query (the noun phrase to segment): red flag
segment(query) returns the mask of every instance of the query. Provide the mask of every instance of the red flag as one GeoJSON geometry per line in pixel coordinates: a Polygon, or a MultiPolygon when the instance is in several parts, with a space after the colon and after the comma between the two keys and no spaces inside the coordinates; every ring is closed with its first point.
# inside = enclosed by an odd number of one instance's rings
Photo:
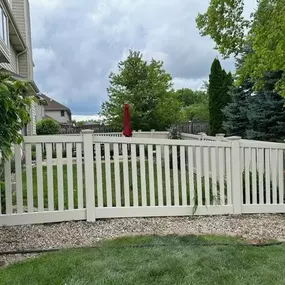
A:
{"type": "Polygon", "coordinates": [[[124,124],[123,135],[126,137],[131,137],[132,135],[132,131],[130,125],[130,113],[129,106],[130,105],[126,104],[124,106],[124,124]]]}

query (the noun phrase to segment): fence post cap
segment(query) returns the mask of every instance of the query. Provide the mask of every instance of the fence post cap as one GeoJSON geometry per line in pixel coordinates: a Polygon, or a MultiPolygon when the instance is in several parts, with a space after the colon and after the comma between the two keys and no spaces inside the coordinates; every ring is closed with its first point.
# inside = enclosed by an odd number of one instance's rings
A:
{"type": "Polygon", "coordinates": [[[88,129],[84,129],[86,130],[81,130],[81,133],[84,134],[89,134],[94,133],[94,130],[88,129]]]}
{"type": "Polygon", "coordinates": [[[224,137],[226,135],[223,133],[219,133],[215,135],[217,136],[215,137],[224,137]]]}
{"type": "Polygon", "coordinates": [[[151,129],[151,132],[155,132],[155,129],[151,129]]]}
{"type": "Polygon", "coordinates": [[[232,137],[227,137],[228,140],[232,140],[232,141],[236,140],[240,140],[242,138],[239,136],[230,136],[232,137]]]}

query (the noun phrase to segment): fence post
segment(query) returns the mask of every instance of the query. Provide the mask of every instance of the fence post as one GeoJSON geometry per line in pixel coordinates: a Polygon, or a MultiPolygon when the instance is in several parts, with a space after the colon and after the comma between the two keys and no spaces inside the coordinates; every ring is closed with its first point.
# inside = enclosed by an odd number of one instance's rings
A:
{"type": "Polygon", "coordinates": [[[154,138],[155,134],[155,129],[151,129],[151,138],[154,138]]]}
{"type": "Polygon", "coordinates": [[[234,214],[241,214],[242,212],[242,189],[241,180],[240,159],[240,141],[241,137],[235,136],[227,138],[231,141],[232,155],[231,165],[232,179],[232,192],[233,206],[234,214]]]}
{"type": "Polygon", "coordinates": [[[207,137],[207,134],[203,132],[199,132],[198,135],[200,135],[200,140],[202,140],[202,142],[205,138],[206,135],[207,137]]]}
{"type": "Polygon", "coordinates": [[[221,133],[217,134],[216,135],[216,141],[222,141],[222,140],[225,136],[225,134],[221,133]]]}
{"type": "Polygon", "coordinates": [[[93,158],[94,154],[93,147],[93,137],[92,135],[94,131],[89,129],[85,130],[81,130],[83,142],[84,156],[84,161],[85,183],[86,203],[86,207],[87,221],[90,222],[94,222],[95,220],[95,204],[94,183],[94,165],[93,158]]]}

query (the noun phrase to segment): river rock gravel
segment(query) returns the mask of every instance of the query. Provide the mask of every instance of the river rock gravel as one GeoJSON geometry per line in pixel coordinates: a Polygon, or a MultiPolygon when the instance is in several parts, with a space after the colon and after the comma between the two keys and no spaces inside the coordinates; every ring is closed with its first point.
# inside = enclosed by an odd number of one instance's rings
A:
{"type": "MultiPolygon", "coordinates": [[[[86,246],[93,244],[99,240],[134,235],[166,235],[211,234],[236,236],[250,240],[267,240],[272,239],[285,241],[285,215],[280,214],[270,215],[260,214],[257,215],[219,216],[201,217],[203,216],[183,217],[143,218],[135,218],[113,219],[99,220],[93,223],[88,223],[85,221],[77,221],[39,225],[7,226],[0,226],[0,252],[6,251],[19,250],[59,248],[86,246]]],[[[37,256],[38,254],[19,254],[15,255],[0,255],[0,261],[4,261],[6,265],[13,262],[37,256]]]]}

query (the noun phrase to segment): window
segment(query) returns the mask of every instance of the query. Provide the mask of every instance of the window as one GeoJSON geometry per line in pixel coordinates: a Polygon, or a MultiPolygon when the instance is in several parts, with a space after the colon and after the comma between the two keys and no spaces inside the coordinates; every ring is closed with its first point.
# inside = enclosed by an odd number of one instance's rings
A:
{"type": "Polygon", "coordinates": [[[61,117],[64,117],[65,115],[65,111],[63,109],[61,112],[61,117]]]}
{"type": "Polygon", "coordinates": [[[7,21],[7,17],[4,12],[2,8],[0,6],[0,37],[6,44],[7,46],[8,44],[8,30],[7,21]]]}

